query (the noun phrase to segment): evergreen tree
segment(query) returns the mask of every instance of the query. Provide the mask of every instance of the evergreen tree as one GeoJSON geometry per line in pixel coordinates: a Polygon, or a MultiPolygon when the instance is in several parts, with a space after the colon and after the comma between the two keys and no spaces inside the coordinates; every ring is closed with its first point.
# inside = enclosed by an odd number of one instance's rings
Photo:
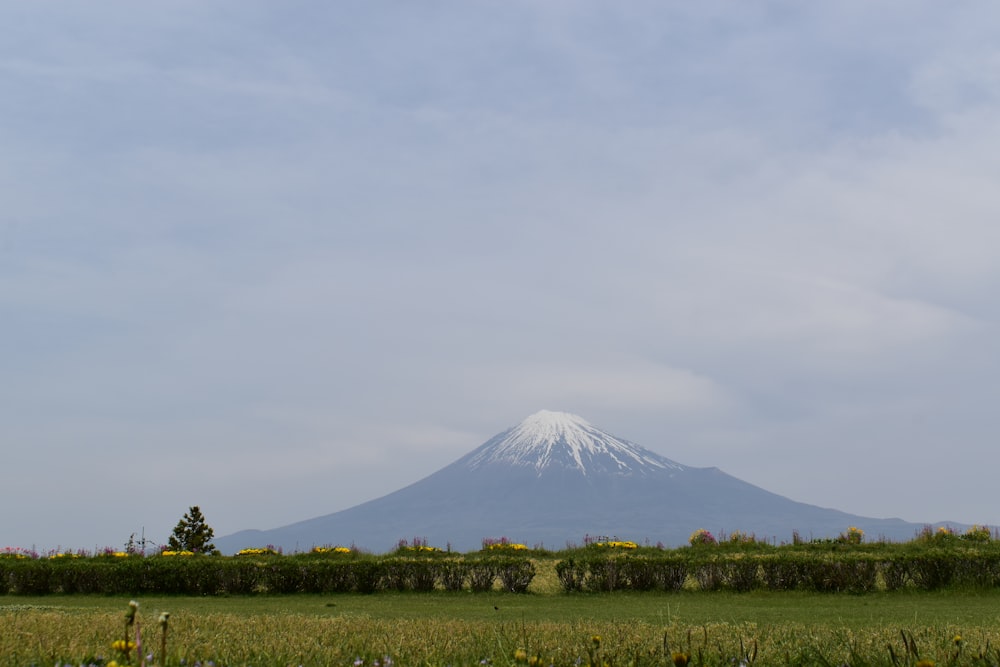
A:
{"type": "Polygon", "coordinates": [[[215,554],[217,550],[211,541],[214,537],[214,531],[207,523],[198,506],[192,506],[175,527],[171,536],[168,541],[168,548],[175,551],[191,551],[196,553],[215,554]]]}

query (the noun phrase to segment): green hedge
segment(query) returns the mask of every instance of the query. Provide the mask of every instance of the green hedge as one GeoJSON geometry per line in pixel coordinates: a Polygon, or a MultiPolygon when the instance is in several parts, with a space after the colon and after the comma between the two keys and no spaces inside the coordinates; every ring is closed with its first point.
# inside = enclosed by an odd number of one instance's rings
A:
{"type": "MultiPolygon", "coordinates": [[[[35,558],[0,556],[0,595],[93,594],[137,595],[141,594],[228,595],[313,593],[317,594],[447,590],[526,592],[536,575],[535,558],[522,554],[395,553],[381,557],[359,554],[302,554],[287,556],[266,553],[234,557],[210,556],[114,556],[35,558]]],[[[950,587],[1000,588],[1000,542],[972,543],[957,540],[902,544],[878,543],[870,544],[816,543],[776,546],[703,545],[673,549],[579,549],[566,551],[554,566],[561,587],[565,592],[625,590],[675,592],[683,589],[709,591],[795,590],[862,594],[877,590],[937,590],[950,587]]]]}
{"type": "Polygon", "coordinates": [[[71,594],[172,594],[185,595],[325,593],[396,591],[428,591],[436,589],[486,591],[498,586],[514,592],[526,592],[536,572],[531,560],[515,557],[459,558],[379,557],[337,559],[275,556],[253,558],[210,556],[173,557],[102,557],[71,559],[22,559],[0,558],[0,594],[24,595],[71,594]]]}
{"type": "Polygon", "coordinates": [[[579,553],[556,562],[556,573],[565,592],[632,590],[678,591],[682,589],[744,592],[759,589],[777,591],[804,590],[820,592],[861,594],[879,590],[891,591],[905,589],[936,590],[950,586],[988,588],[1000,587],[1000,550],[995,547],[971,548],[906,547],[898,548],[883,545],[842,547],[838,544],[833,548],[785,548],[736,550],[705,547],[635,553],[579,553]]]}

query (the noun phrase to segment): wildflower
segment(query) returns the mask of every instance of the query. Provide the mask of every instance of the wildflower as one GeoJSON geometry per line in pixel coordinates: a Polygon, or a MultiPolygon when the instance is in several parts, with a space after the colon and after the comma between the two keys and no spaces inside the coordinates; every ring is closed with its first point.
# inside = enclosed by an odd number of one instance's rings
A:
{"type": "Polygon", "coordinates": [[[602,541],[593,543],[594,546],[600,548],[625,549],[637,549],[638,545],[634,542],[630,541],[612,540],[602,541]]]}
{"type": "Polygon", "coordinates": [[[717,540],[712,534],[712,533],[704,529],[698,529],[692,533],[689,539],[689,544],[692,546],[705,545],[712,545],[717,544],[717,540]]]}
{"type": "Polygon", "coordinates": [[[486,548],[493,551],[506,550],[515,551],[528,549],[527,545],[520,543],[498,542],[497,543],[489,544],[486,548]]]}
{"type": "Polygon", "coordinates": [[[930,659],[920,659],[915,663],[915,667],[935,667],[934,661],[930,659]]]}
{"type": "Polygon", "coordinates": [[[270,547],[265,547],[263,548],[246,548],[242,549],[235,554],[237,556],[256,556],[279,555],[277,551],[270,547]]]}
{"type": "Polygon", "coordinates": [[[674,652],[671,657],[673,665],[676,667],[685,667],[689,664],[690,657],[687,653],[679,652],[674,652]]]}
{"type": "Polygon", "coordinates": [[[961,635],[960,634],[956,634],[953,639],[953,643],[957,646],[961,646],[963,639],[961,635]]]}
{"type": "Polygon", "coordinates": [[[961,535],[961,539],[979,542],[989,542],[991,539],[991,530],[986,526],[974,525],[967,530],[965,534],[961,535]]]}
{"type": "Polygon", "coordinates": [[[139,605],[135,600],[131,600],[128,604],[128,609],[125,615],[127,625],[132,625],[134,622],[136,613],[138,609],[139,605]]]}
{"type": "Polygon", "coordinates": [[[514,654],[514,658],[516,663],[526,663],[528,659],[527,653],[525,649],[518,648],[514,654]]]}
{"type": "Polygon", "coordinates": [[[599,648],[601,643],[602,639],[600,635],[594,635],[590,638],[595,648],[599,648]]]}
{"type": "Polygon", "coordinates": [[[135,648],[136,646],[135,642],[119,639],[112,642],[111,647],[113,650],[121,652],[129,651],[135,648]]]}

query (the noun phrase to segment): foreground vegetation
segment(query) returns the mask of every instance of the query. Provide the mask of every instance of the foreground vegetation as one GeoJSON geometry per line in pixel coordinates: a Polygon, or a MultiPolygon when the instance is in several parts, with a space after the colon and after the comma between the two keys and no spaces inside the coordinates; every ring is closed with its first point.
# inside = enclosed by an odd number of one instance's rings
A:
{"type": "Polygon", "coordinates": [[[271,548],[248,548],[231,557],[167,549],[150,555],[129,551],[96,554],[53,553],[45,556],[17,551],[0,552],[0,595],[89,594],[131,594],[232,595],[310,593],[379,593],[389,591],[458,591],[489,592],[496,588],[519,593],[529,592],[540,566],[553,569],[563,592],[635,590],[674,592],[685,590],[750,592],[755,590],[869,593],[874,591],[937,590],[951,587],[1000,588],[1000,543],[983,528],[956,535],[947,530],[929,531],[908,543],[864,542],[861,532],[852,528],[836,539],[773,545],[736,532],[721,544],[708,531],[695,531],[688,546],[670,550],[611,539],[590,540],[584,547],[556,552],[541,551],[505,541],[488,542],[478,552],[462,554],[439,549],[418,541],[401,543],[392,554],[372,555],[347,547],[324,547],[286,556],[271,548]]]}
{"type": "Polygon", "coordinates": [[[415,540],[386,555],[365,554],[347,547],[327,547],[285,556],[272,549],[246,549],[234,558],[168,550],[149,555],[129,551],[98,554],[36,554],[10,549],[0,553],[0,667],[37,665],[115,667],[126,665],[205,667],[293,665],[349,665],[353,667],[405,667],[411,665],[615,666],[620,665],[885,665],[916,667],[936,665],[1000,665],[1000,543],[987,531],[927,531],[908,544],[865,543],[859,530],[851,529],[836,539],[773,545],[737,533],[721,542],[705,531],[695,531],[688,547],[668,549],[603,538],[555,554],[502,540],[485,542],[481,552],[457,555],[415,540]]]}
{"type": "MultiPolygon", "coordinates": [[[[456,592],[232,597],[140,597],[135,622],[141,629],[140,646],[131,649],[130,664],[203,666],[342,665],[353,667],[402,667],[412,665],[844,665],[981,665],[1000,664],[1000,592],[951,591],[946,593],[901,592],[835,596],[812,593],[653,593],[511,594],[498,591],[486,594],[456,592]],[[161,652],[159,619],[164,611],[170,611],[166,652],[161,652]]],[[[122,636],[126,598],[77,596],[0,597],[0,666],[123,664],[126,658],[111,645],[122,636]]]]}

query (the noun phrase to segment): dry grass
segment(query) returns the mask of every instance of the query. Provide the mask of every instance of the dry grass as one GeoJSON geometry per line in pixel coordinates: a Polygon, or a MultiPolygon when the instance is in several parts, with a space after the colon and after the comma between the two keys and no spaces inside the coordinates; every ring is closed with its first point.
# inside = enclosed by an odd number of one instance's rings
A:
{"type": "MultiPolygon", "coordinates": [[[[967,603],[987,610],[997,599],[942,595],[913,598],[913,603],[926,608],[925,621],[914,615],[902,626],[903,606],[878,609],[884,619],[836,621],[836,613],[867,613],[845,596],[579,596],[510,595],[495,597],[412,595],[214,599],[165,598],[143,601],[139,614],[146,653],[154,651],[154,664],[161,665],[156,619],[161,607],[172,609],[167,665],[208,665],[346,665],[429,665],[528,664],[538,657],[537,665],[673,665],[673,652],[690,653],[693,664],[722,665],[754,664],[763,665],[810,664],[891,665],[890,645],[901,665],[915,665],[917,656],[934,660],[938,666],[1000,663],[1000,621],[993,615],[976,622],[950,611],[967,603]],[[771,621],[748,620],[755,603],[772,606],[771,621]],[[669,604],[692,611],[655,618],[652,609],[669,604]],[[912,634],[912,643],[904,642],[901,627],[912,634]],[[776,617],[772,609],[792,600],[776,617]],[[962,618],[962,627],[947,618],[962,618]]],[[[114,656],[110,643],[121,636],[126,601],[103,598],[54,598],[32,605],[10,598],[0,600],[0,633],[0,666],[103,664],[114,656]]]]}

